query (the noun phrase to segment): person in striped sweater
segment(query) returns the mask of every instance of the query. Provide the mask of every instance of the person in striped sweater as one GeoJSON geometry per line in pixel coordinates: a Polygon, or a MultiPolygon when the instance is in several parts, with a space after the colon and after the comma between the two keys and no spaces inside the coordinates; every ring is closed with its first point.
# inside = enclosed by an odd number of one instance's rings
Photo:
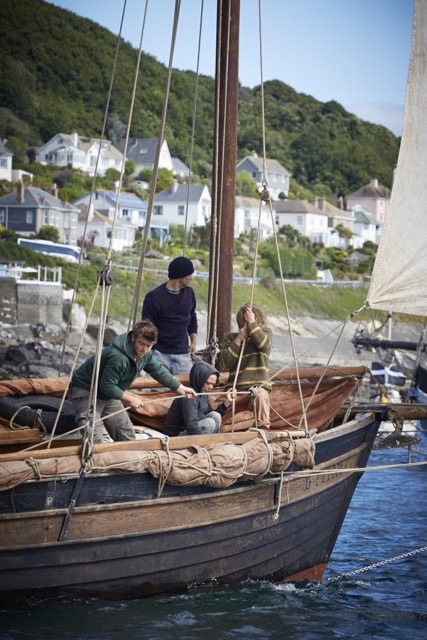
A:
{"type": "Polygon", "coordinates": [[[219,370],[228,372],[229,376],[225,386],[228,389],[236,389],[237,392],[248,391],[248,394],[239,394],[235,404],[235,412],[255,409],[256,424],[257,428],[270,429],[270,410],[269,393],[271,389],[271,382],[269,382],[269,360],[272,343],[272,330],[267,326],[265,317],[262,309],[254,305],[247,304],[239,308],[236,318],[239,331],[225,334],[221,351],[219,355],[219,370]],[[243,353],[240,361],[240,353],[243,348],[243,353]]]}

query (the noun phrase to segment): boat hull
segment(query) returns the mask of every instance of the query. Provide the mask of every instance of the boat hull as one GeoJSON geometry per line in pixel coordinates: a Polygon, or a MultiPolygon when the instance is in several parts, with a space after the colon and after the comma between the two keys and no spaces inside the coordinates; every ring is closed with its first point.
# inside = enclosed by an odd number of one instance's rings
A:
{"type": "Polygon", "coordinates": [[[157,481],[147,473],[121,474],[112,473],[84,479],[74,506],[78,477],[64,482],[59,479],[26,482],[0,494],[0,593],[3,606],[15,606],[48,598],[68,597],[132,598],[182,590],[192,585],[233,583],[251,579],[267,579],[278,582],[293,579],[321,578],[330,556],[361,473],[346,470],[365,467],[379,425],[372,416],[365,416],[316,437],[315,471],[323,471],[320,475],[294,468],[283,476],[268,476],[257,482],[240,482],[225,490],[212,489],[204,486],[188,487],[165,486],[160,497],[156,497],[157,481]]]}

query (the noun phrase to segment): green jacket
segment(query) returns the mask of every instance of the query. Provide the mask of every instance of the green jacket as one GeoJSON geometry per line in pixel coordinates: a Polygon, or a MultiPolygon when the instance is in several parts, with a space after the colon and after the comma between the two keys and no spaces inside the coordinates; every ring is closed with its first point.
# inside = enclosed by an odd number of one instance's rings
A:
{"type": "MultiPolygon", "coordinates": [[[[130,332],[115,337],[112,344],[102,349],[99,374],[97,395],[104,400],[112,398],[121,399],[124,391],[128,389],[134,380],[144,371],[165,387],[176,391],[180,384],[162,364],[158,362],[150,351],[142,358],[138,358],[138,362],[135,362],[135,356],[130,332]]],[[[72,379],[72,385],[85,389],[90,390],[94,364],[94,356],[90,356],[74,373],[72,379]]]]}

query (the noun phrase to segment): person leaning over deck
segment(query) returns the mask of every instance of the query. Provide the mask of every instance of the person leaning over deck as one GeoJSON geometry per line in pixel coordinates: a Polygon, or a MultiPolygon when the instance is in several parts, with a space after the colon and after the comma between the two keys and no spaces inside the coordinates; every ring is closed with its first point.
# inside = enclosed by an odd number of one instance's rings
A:
{"type": "Polygon", "coordinates": [[[229,371],[229,376],[224,388],[235,388],[237,392],[253,390],[253,394],[238,395],[235,405],[235,413],[246,410],[253,410],[254,396],[257,408],[256,421],[256,426],[265,429],[270,429],[270,410],[269,393],[272,387],[269,381],[269,360],[272,343],[272,331],[267,326],[263,311],[258,306],[246,304],[239,309],[236,316],[239,332],[226,333],[219,356],[219,371],[229,371]],[[243,344],[243,354],[239,365],[240,352],[243,344]],[[237,380],[236,375],[239,364],[237,380]]]}
{"type": "Polygon", "coordinates": [[[193,290],[190,286],[194,269],[193,263],[188,258],[181,256],[171,261],[168,270],[168,281],[155,288],[146,294],[143,304],[141,318],[150,320],[158,329],[158,338],[153,351],[156,358],[174,375],[181,375],[188,374],[192,366],[191,353],[196,352],[198,326],[196,310],[196,298],[193,290]]]}
{"type": "MultiPolygon", "coordinates": [[[[111,438],[115,441],[135,439],[135,429],[121,401],[125,400],[128,406],[137,409],[145,399],[137,394],[127,391],[135,379],[144,371],[161,384],[183,396],[190,397],[196,396],[194,390],[181,384],[153,355],[151,349],[157,338],[157,329],[149,320],[137,321],[132,330],[115,337],[112,344],[102,350],[100,362],[96,404],[96,411],[94,433],[94,442],[99,443],[103,441],[102,421],[111,438]]],[[[76,369],[72,377],[68,398],[73,404],[76,415],[76,424],[83,429],[87,421],[91,386],[95,357],[91,356],[81,366],[76,369]]]]}
{"type": "Polygon", "coordinates": [[[219,381],[219,371],[203,360],[198,360],[193,365],[189,373],[190,386],[199,394],[195,398],[177,398],[172,402],[164,423],[163,433],[170,436],[185,435],[208,434],[219,433],[223,416],[232,400],[232,392],[228,391],[225,401],[214,410],[210,403],[208,394],[219,381]]]}

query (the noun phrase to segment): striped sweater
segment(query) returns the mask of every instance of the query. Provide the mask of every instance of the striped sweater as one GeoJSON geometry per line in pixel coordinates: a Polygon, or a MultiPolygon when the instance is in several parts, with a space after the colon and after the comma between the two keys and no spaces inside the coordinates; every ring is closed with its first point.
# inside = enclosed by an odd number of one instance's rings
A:
{"type": "MultiPolygon", "coordinates": [[[[229,376],[226,384],[226,388],[231,388],[235,387],[238,391],[246,390],[254,386],[259,386],[269,379],[269,359],[272,343],[272,332],[270,328],[261,329],[256,321],[248,325],[250,339],[245,341],[244,350],[239,369],[238,380],[235,380],[241,347],[237,345],[234,341],[238,334],[236,333],[229,333],[225,335],[223,345],[219,357],[219,366],[220,370],[229,372],[229,376]]],[[[271,391],[271,383],[267,383],[263,386],[267,391],[271,391]]]]}

